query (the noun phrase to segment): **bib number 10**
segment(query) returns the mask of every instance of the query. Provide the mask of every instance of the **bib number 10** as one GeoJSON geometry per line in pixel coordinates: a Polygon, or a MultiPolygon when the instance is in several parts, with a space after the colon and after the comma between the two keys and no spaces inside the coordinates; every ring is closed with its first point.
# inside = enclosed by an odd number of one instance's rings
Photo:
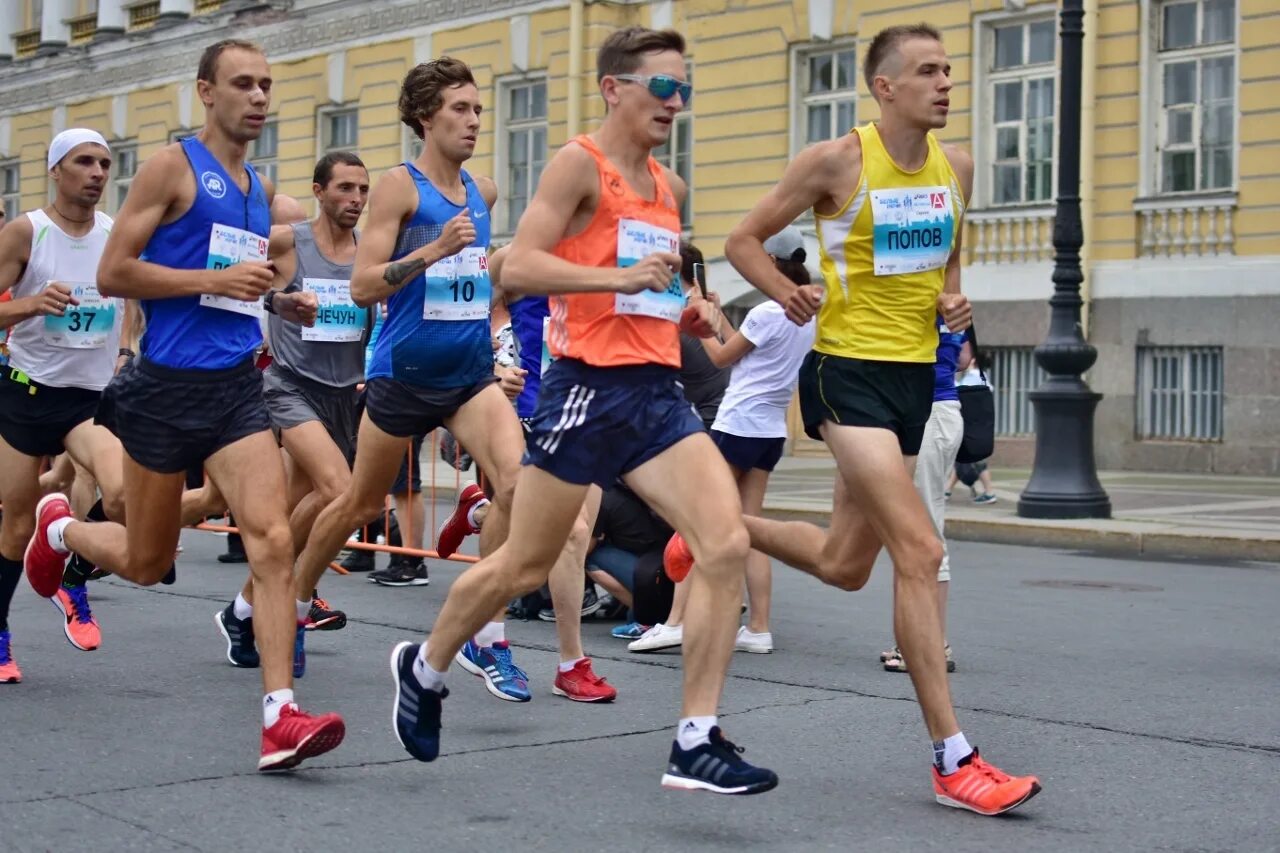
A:
{"type": "Polygon", "coordinates": [[[475,283],[470,280],[459,281],[455,280],[447,286],[451,292],[455,303],[461,302],[465,303],[469,303],[473,301],[475,297],[475,283]]]}

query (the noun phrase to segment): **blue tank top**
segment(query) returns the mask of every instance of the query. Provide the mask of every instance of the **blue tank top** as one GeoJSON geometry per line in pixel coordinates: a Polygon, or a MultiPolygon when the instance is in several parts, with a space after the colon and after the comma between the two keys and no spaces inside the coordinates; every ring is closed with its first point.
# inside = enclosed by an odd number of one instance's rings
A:
{"type": "MultiPolygon", "coordinates": [[[[457,388],[474,384],[493,374],[493,362],[489,318],[491,290],[487,261],[491,221],[487,205],[470,175],[464,170],[461,175],[467,194],[467,204],[476,227],[476,237],[472,244],[456,255],[441,260],[392,294],[388,299],[386,319],[374,345],[367,378],[387,377],[426,388],[457,388]]],[[[439,238],[445,224],[464,209],[443,196],[411,163],[404,163],[418,190],[419,206],[408,223],[403,227],[391,259],[400,259],[439,238]]]]}
{"type": "MultiPolygon", "coordinates": [[[[251,185],[246,196],[213,155],[195,136],[179,140],[196,179],[196,196],[191,208],[173,223],[158,226],[143,252],[141,259],[175,269],[206,269],[216,264],[211,257],[211,241],[215,226],[227,226],[265,239],[270,235],[270,212],[265,193],[252,165],[244,163],[251,185]]],[[[199,295],[140,301],[146,323],[140,351],[145,358],[157,364],[177,368],[215,370],[233,366],[252,356],[262,340],[259,318],[202,304],[199,295]]]]}
{"type": "Polygon", "coordinates": [[[528,418],[533,416],[539,391],[545,345],[544,338],[544,320],[549,317],[549,302],[546,296],[525,296],[508,306],[519,359],[519,366],[527,371],[524,388],[516,401],[517,415],[522,418],[528,418]]]}
{"type": "Polygon", "coordinates": [[[939,344],[936,351],[935,374],[935,384],[933,402],[952,401],[959,400],[955,384],[955,374],[959,355],[967,333],[949,333],[939,314],[937,321],[939,344]]]}

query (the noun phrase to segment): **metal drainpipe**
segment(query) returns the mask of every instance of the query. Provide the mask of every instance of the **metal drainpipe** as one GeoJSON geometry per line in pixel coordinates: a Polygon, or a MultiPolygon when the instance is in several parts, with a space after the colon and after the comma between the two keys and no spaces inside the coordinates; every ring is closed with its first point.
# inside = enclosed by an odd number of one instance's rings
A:
{"type": "Polygon", "coordinates": [[[1084,274],[1081,289],[1081,316],[1082,336],[1088,341],[1091,315],[1092,265],[1093,246],[1096,238],[1094,217],[1096,201],[1095,175],[1095,156],[1096,116],[1095,103],[1097,87],[1097,48],[1099,24],[1099,0],[1084,0],[1085,17],[1082,50],[1081,122],[1081,212],[1085,238],[1081,250],[1081,267],[1084,274]]]}
{"type": "Polygon", "coordinates": [[[569,57],[566,130],[567,134],[566,141],[573,138],[579,133],[581,116],[582,82],[582,57],[584,46],[584,0],[569,0],[569,57]]]}

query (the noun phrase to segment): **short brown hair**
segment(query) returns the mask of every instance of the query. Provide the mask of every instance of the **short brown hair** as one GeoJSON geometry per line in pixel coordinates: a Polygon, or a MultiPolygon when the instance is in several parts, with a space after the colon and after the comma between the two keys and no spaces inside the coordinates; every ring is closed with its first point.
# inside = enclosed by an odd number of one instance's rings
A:
{"type": "Polygon", "coordinates": [[[419,64],[410,70],[404,79],[399,98],[399,109],[401,121],[412,129],[420,139],[425,137],[421,119],[433,116],[443,105],[443,93],[445,89],[468,84],[476,85],[471,69],[465,62],[448,56],[419,64]]]}
{"type": "Polygon", "coordinates": [[[683,55],[686,50],[686,42],[681,34],[672,29],[654,30],[644,27],[634,26],[615,31],[603,43],[597,55],[597,78],[598,82],[608,75],[629,74],[636,72],[642,64],[644,55],[666,51],[674,51],[683,55]]]}
{"type": "Polygon", "coordinates": [[[316,164],[313,174],[313,183],[318,184],[323,188],[327,187],[333,177],[335,165],[346,165],[359,167],[368,171],[364,163],[355,153],[347,151],[332,151],[325,154],[316,164]]]}
{"type": "Polygon", "coordinates": [[[197,71],[197,80],[202,80],[212,83],[216,82],[215,77],[218,60],[223,52],[230,49],[239,49],[262,53],[262,48],[253,42],[240,39],[227,39],[215,43],[207,47],[202,54],[197,71]]]}
{"type": "Polygon", "coordinates": [[[870,93],[874,96],[874,80],[886,60],[898,47],[904,41],[914,38],[928,39],[941,43],[943,39],[940,31],[926,22],[912,25],[900,25],[889,27],[877,33],[870,42],[864,61],[863,74],[870,93]]]}

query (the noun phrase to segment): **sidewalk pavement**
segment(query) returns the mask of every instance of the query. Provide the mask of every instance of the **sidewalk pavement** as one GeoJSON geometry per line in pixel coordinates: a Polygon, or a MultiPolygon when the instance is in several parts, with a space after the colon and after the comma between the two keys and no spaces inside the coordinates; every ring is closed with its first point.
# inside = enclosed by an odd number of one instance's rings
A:
{"type": "MultiPolygon", "coordinates": [[[[1030,477],[1030,470],[993,468],[991,472],[997,503],[975,506],[967,488],[959,483],[947,508],[946,535],[952,539],[1104,551],[1119,554],[1280,562],[1280,478],[1117,471],[1099,472],[1099,478],[1113,505],[1111,520],[1050,520],[1019,518],[1016,511],[1018,497],[1030,477]]],[[[830,518],[835,470],[832,459],[817,457],[785,457],[771,477],[764,504],[766,514],[777,518],[802,517],[825,526],[830,518]]]]}

